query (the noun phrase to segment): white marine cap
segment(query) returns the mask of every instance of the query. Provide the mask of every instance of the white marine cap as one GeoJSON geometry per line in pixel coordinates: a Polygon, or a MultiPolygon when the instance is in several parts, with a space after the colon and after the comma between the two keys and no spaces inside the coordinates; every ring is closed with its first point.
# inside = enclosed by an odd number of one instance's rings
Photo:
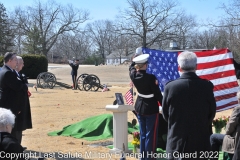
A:
{"type": "Polygon", "coordinates": [[[143,54],[142,51],[142,47],[138,47],[136,50],[136,51],[135,55],[139,55],[143,54]]]}
{"type": "Polygon", "coordinates": [[[132,61],[138,64],[138,63],[142,64],[140,63],[144,63],[148,61],[149,55],[150,54],[144,54],[140,55],[134,58],[132,61]]]}

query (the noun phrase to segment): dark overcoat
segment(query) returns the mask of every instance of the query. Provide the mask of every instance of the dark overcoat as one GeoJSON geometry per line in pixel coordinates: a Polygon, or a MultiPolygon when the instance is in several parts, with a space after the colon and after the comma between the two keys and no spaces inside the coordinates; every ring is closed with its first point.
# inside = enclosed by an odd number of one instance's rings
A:
{"type": "MultiPolygon", "coordinates": [[[[11,153],[22,154],[23,156],[23,147],[19,144],[18,140],[9,133],[5,132],[0,132],[0,146],[1,156],[1,160],[11,160],[11,158],[6,158],[7,156],[6,152],[7,154],[11,153]]],[[[26,159],[22,156],[21,158],[18,158],[18,160],[22,160],[26,159]]]]}
{"type": "MultiPolygon", "coordinates": [[[[16,128],[14,128],[18,131],[22,131],[27,129],[31,129],[32,127],[32,123],[31,112],[30,105],[29,101],[28,92],[24,90],[21,90],[18,95],[19,99],[18,104],[22,106],[22,109],[20,113],[16,116],[16,121],[15,119],[16,128]]],[[[17,76],[21,79],[22,84],[23,84],[27,85],[27,81],[26,77],[23,77],[22,74],[18,74],[17,76]]]]}
{"type": "MultiPolygon", "coordinates": [[[[195,152],[206,151],[210,149],[210,143],[209,139],[212,131],[211,129],[212,121],[215,116],[216,110],[216,104],[213,92],[213,84],[209,81],[200,78],[193,72],[188,72],[182,74],[179,79],[169,82],[165,87],[163,99],[163,106],[162,110],[164,119],[168,122],[168,131],[166,152],[171,154],[175,151],[175,153],[195,153],[195,152]]],[[[175,154],[175,158],[177,155],[175,154]]]]}
{"type": "Polygon", "coordinates": [[[18,95],[23,91],[27,92],[28,86],[22,83],[22,81],[16,75],[15,71],[12,71],[8,66],[4,65],[0,71],[0,107],[6,108],[9,109],[16,115],[21,111],[23,106],[21,105],[19,105],[19,101],[21,101],[20,97],[18,95]]]}

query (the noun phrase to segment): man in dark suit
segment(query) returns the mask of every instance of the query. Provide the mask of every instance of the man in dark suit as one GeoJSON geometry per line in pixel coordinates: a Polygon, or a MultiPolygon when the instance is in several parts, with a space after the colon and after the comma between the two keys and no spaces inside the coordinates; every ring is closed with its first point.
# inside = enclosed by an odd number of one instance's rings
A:
{"type": "MultiPolygon", "coordinates": [[[[16,116],[16,127],[14,127],[13,132],[18,132],[19,134],[19,138],[18,138],[21,144],[22,135],[22,131],[27,129],[31,129],[32,127],[31,113],[29,99],[28,95],[28,91],[22,90],[18,93],[19,100],[18,103],[22,108],[21,112],[16,116]]],[[[28,83],[27,79],[25,75],[20,73],[24,65],[24,62],[22,58],[23,57],[17,56],[17,59],[18,63],[16,67],[15,72],[18,78],[21,80],[22,84],[23,84],[27,85],[28,83]]]]}
{"type": "MultiPolygon", "coordinates": [[[[23,105],[19,105],[19,101],[21,101],[21,97],[19,96],[23,91],[26,92],[28,88],[27,85],[22,83],[21,79],[17,77],[15,72],[14,70],[16,67],[18,62],[16,57],[16,53],[8,52],[4,55],[4,65],[0,71],[0,107],[6,108],[11,110],[16,117],[21,113],[23,105]]],[[[19,140],[20,143],[20,137],[23,136],[19,133],[14,131],[13,130],[11,134],[19,140]]]]}
{"type": "Polygon", "coordinates": [[[181,53],[178,57],[178,62],[181,74],[180,78],[170,82],[166,84],[164,92],[162,110],[164,119],[168,122],[168,131],[166,151],[170,156],[169,159],[176,159],[180,158],[185,159],[185,158],[192,159],[200,159],[199,156],[203,155],[201,159],[209,159],[204,152],[210,150],[210,143],[209,139],[212,132],[211,127],[212,121],[215,116],[216,110],[216,104],[213,92],[213,85],[210,81],[202,79],[197,76],[195,72],[197,65],[197,58],[194,52],[185,51],[181,53]]]}

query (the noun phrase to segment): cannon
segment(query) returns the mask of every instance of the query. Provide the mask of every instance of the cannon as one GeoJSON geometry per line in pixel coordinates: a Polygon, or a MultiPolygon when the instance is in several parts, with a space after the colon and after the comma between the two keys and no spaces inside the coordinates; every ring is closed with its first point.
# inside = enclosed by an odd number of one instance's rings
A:
{"type": "Polygon", "coordinates": [[[49,72],[44,72],[40,73],[37,77],[37,87],[42,88],[48,88],[52,89],[56,84],[57,80],[56,82],[56,78],[55,75],[49,72]]]}
{"type": "MultiPolygon", "coordinates": [[[[98,91],[99,88],[103,89],[104,87],[104,86],[100,84],[100,80],[96,75],[90,74],[90,75],[85,73],[83,74],[81,74],[77,79],[77,88],[82,91],[84,90],[87,91],[91,90],[92,91],[98,91]]],[[[73,87],[69,85],[61,82],[57,82],[55,75],[49,72],[41,72],[37,77],[37,87],[40,88],[50,88],[50,89],[54,88],[56,84],[66,88],[71,88],[73,87]]]]}
{"type": "Polygon", "coordinates": [[[84,73],[85,74],[81,74],[77,79],[77,88],[82,91],[82,90],[89,91],[89,90],[94,91],[98,91],[99,88],[103,89],[104,87],[104,86],[100,84],[100,80],[97,76],[92,74],[88,74],[84,73]]]}

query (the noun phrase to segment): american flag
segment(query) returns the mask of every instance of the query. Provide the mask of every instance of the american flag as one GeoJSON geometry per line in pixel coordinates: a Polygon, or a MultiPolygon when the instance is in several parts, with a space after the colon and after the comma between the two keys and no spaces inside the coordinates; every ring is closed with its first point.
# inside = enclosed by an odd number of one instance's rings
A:
{"type": "MultiPolygon", "coordinates": [[[[221,111],[235,107],[238,103],[236,96],[236,94],[239,88],[235,74],[235,70],[233,64],[233,57],[231,52],[227,49],[221,49],[217,50],[198,51],[194,53],[197,55],[197,67],[196,74],[201,78],[210,80],[214,85],[214,94],[216,102],[217,107],[217,111],[221,111]]],[[[158,50],[143,48],[143,54],[149,54],[149,63],[148,67],[147,72],[155,75],[159,82],[159,88],[163,93],[165,84],[170,80],[174,80],[180,77],[178,70],[177,57],[180,52],[169,52],[158,50]]]]}
{"type": "Polygon", "coordinates": [[[133,105],[133,88],[131,88],[131,89],[127,91],[127,92],[124,96],[127,104],[129,105],[133,105]]]}

